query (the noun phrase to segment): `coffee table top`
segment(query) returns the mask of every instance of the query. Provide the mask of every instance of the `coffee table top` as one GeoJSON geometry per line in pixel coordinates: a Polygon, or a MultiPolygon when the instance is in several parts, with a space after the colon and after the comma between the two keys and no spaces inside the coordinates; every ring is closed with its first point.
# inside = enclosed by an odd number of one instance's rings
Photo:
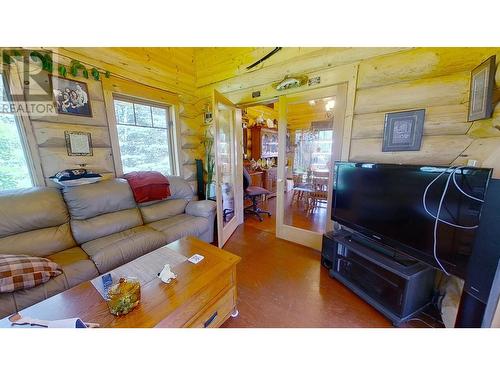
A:
{"type": "MultiPolygon", "coordinates": [[[[216,281],[220,274],[229,271],[241,258],[193,237],[187,237],[164,246],[188,258],[195,254],[203,255],[204,259],[196,265],[185,261],[171,268],[178,278],[168,284],[164,283],[157,277],[141,287],[141,302],[133,311],[126,315],[117,317],[112,315],[109,311],[106,302],[89,280],[85,282],[20,311],[21,316],[47,320],[55,320],[79,317],[86,322],[99,323],[101,327],[155,327],[178,308],[207,285],[216,281]]],[[[0,328],[12,327],[7,317],[0,321],[0,328]]],[[[171,323],[175,327],[175,320],[171,323]]]]}

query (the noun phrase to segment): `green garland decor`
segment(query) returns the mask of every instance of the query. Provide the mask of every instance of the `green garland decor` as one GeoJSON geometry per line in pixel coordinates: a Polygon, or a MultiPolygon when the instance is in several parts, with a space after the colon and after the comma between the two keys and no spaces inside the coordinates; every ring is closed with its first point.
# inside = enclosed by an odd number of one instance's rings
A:
{"type": "MultiPolygon", "coordinates": [[[[36,63],[41,64],[42,70],[52,73],[54,69],[54,64],[51,55],[48,53],[42,53],[39,51],[34,51],[14,49],[12,50],[2,50],[2,60],[4,64],[9,65],[13,63],[15,59],[18,59],[29,54],[29,58],[36,63]]],[[[83,78],[89,79],[89,71],[79,60],[72,60],[69,69],[70,74],[74,77],[78,76],[78,75],[81,70],[83,78]]],[[[97,68],[93,67],[90,71],[90,74],[96,81],[100,80],[101,74],[97,68]]],[[[66,77],[68,72],[67,67],[61,64],[58,64],[58,72],[61,76],[66,77]]],[[[105,71],[104,76],[109,79],[111,75],[110,71],[105,71]]]]}

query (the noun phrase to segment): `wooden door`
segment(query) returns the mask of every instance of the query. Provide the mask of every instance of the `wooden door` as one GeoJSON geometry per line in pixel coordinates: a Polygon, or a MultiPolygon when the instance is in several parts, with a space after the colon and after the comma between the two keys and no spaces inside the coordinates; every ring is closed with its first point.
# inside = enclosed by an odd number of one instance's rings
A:
{"type": "Polygon", "coordinates": [[[280,119],[278,128],[279,148],[277,176],[277,196],[276,233],[277,237],[320,250],[322,243],[322,235],[332,227],[331,215],[333,163],[341,158],[343,115],[345,108],[345,86],[339,85],[309,91],[297,94],[280,96],[279,101],[280,119]],[[325,186],[321,191],[322,199],[317,199],[318,192],[313,181],[313,174],[321,172],[326,173],[325,186]],[[294,189],[288,189],[291,183],[294,189]],[[340,117],[336,122],[334,116],[340,117]]]}
{"type": "Polygon", "coordinates": [[[215,126],[215,157],[216,163],[215,167],[216,183],[217,215],[218,241],[218,246],[222,247],[238,226],[243,223],[243,146],[241,112],[237,107],[221,94],[214,90],[213,99],[213,114],[215,126]]]}

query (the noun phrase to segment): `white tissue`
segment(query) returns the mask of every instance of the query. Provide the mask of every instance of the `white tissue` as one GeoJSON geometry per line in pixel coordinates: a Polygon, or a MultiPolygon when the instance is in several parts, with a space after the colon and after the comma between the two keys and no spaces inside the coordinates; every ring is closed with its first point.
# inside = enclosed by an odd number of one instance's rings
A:
{"type": "Polygon", "coordinates": [[[169,283],[178,276],[171,271],[169,264],[165,264],[162,270],[159,275],[159,278],[165,283],[169,283]]]}

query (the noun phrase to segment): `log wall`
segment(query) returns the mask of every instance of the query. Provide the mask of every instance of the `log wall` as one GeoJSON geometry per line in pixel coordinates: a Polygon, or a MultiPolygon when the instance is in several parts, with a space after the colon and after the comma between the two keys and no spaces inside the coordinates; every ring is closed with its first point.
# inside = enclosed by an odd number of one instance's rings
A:
{"type": "Polygon", "coordinates": [[[320,76],[323,86],[340,69],[348,64],[359,64],[355,96],[354,113],[350,145],[349,160],[356,161],[407,163],[417,164],[422,163],[453,165],[466,163],[468,159],[477,159],[482,166],[494,168],[494,176],[500,178],[500,113],[500,73],[497,68],[494,99],[495,109],[491,119],[468,122],[467,117],[471,70],[494,53],[500,62],[500,48],[294,48],[285,48],[257,67],[248,71],[246,66],[264,55],[269,49],[246,48],[242,49],[203,49],[195,51],[197,96],[207,99],[209,92],[215,88],[237,102],[250,102],[252,91],[261,90],[261,99],[271,99],[280,94],[271,87],[287,74],[296,75],[320,76]],[[382,139],[385,113],[425,108],[424,134],[421,151],[388,153],[382,151],[382,139]]]}

